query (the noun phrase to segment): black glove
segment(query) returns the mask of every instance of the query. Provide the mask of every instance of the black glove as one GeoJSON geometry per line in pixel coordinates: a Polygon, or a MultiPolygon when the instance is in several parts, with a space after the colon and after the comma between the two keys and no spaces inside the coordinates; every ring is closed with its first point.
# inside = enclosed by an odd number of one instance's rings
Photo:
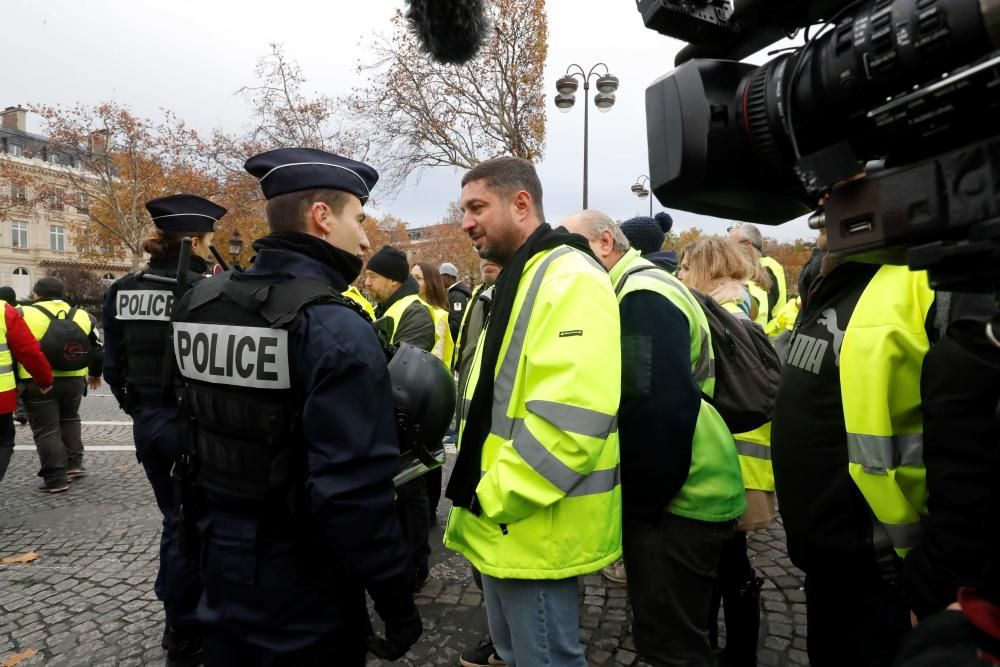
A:
{"type": "Polygon", "coordinates": [[[422,634],[422,622],[412,597],[412,583],[408,577],[402,577],[397,580],[381,584],[377,587],[368,587],[375,604],[375,609],[385,624],[385,638],[374,636],[368,638],[368,649],[377,657],[388,660],[396,660],[403,656],[422,634]]]}

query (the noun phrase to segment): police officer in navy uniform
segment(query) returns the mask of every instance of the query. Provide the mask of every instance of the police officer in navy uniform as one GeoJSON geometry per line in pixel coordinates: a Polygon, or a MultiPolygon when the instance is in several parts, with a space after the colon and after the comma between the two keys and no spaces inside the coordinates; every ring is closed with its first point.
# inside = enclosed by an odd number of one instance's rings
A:
{"type": "MultiPolygon", "coordinates": [[[[168,664],[180,666],[198,664],[201,656],[201,635],[195,613],[201,593],[201,583],[197,562],[179,553],[177,541],[177,504],[170,472],[179,452],[176,427],[177,407],[172,388],[165,383],[164,360],[169,360],[169,323],[174,297],[171,286],[139,280],[136,274],[130,274],[112,284],[105,297],[103,313],[105,337],[104,377],[123,410],[132,415],[136,454],[147,475],[163,518],[159,569],[155,585],[156,596],[164,603],[166,622],[163,643],[168,652],[168,664]]],[[[205,273],[215,224],[227,210],[199,196],[179,194],[148,201],[146,205],[156,228],[155,234],[144,242],[143,249],[151,258],[145,273],[175,278],[182,239],[187,236],[192,238],[189,282],[197,282],[205,273]]]]}
{"type": "Polygon", "coordinates": [[[276,149],[248,159],[245,168],[261,182],[270,234],[254,242],[256,260],[249,270],[228,272],[201,282],[177,305],[173,324],[176,365],[184,384],[181,410],[188,451],[179,472],[185,479],[182,507],[184,523],[197,522],[204,590],[199,616],[205,630],[205,665],[365,665],[366,649],[389,660],[399,657],[417,640],[423,628],[413,600],[406,545],[394,506],[393,477],[399,465],[399,444],[385,353],[369,321],[339,294],[359,275],[368,242],[362,227],[363,207],[379,175],[368,165],[314,149],[276,149]],[[384,639],[373,637],[366,609],[366,589],[386,627],[384,639]]]}

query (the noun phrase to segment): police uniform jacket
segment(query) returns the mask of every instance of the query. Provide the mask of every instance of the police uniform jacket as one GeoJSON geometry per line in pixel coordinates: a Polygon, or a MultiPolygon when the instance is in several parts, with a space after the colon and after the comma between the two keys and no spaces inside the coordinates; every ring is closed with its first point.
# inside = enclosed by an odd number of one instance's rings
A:
{"type": "MultiPolygon", "coordinates": [[[[389,377],[384,352],[370,323],[344,305],[317,302],[302,309],[288,330],[288,369],[292,390],[301,400],[299,437],[289,439],[286,446],[305,449],[305,479],[292,481],[304,488],[307,505],[292,522],[283,523],[213,507],[210,499],[200,529],[206,543],[202,566],[206,592],[202,605],[203,622],[253,628],[254,641],[275,648],[290,641],[306,642],[332,633],[362,632],[367,623],[363,591],[367,587],[379,610],[395,603],[410,604],[406,549],[395,510],[393,476],[397,471],[399,451],[389,377]],[[294,625],[296,638],[289,637],[288,626],[294,625]]],[[[266,237],[255,244],[258,254],[247,275],[277,273],[323,281],[339,293],[348,288],[348,281],[315,244],[299,244],[317,257],[283,248],[280,238],[266,237]]]]}
{"type": "MultiPolygon", "coordinates": [[[[168,326],[174,299],[173,290],[168,286],[139,282],[134,274],[129,274],[112,283],[105,295],[103,308],[104,352],[103,376],[119,403],[124,406],[125,388],[129,370],[127,363],[128,350],[125,335],[125,326],[139,326],[138,337],[151,356],[158,355],[167,361],[168,326]],[[123,291],[130,293],[131,297],[124,301],[120,298],[123,291]]],[[[130,388],[140,399],[173,402],[173,396],[163,395],[162,370],[158,379],[148,378],[146,382],[137,383],[133,381],[130,388]]],[[[175,253],[165,257],[152,259],[145,273],[175,278],[179,255],[175,253]]],[[[196,254],[190,257],[190,271],[195,279],[208,270],[207,262],[196,254]]]]}

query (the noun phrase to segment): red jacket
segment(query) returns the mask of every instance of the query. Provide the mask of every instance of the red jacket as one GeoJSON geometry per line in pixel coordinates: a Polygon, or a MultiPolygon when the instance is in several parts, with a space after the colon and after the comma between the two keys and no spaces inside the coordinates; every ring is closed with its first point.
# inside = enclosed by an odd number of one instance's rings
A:
{"type": "MultiPolygon", "coordinates": [[[[3,303],[6,326],[6,341],[13,358],[17,363],[25,367],[32,376],[33,381],[41,388],[53,385],[53,378],[50,365],[40,348],[38,340],[34,337],[22,316],[16,309],[7,303],[3,303]]],[[[16,389],[5,391],[0,391],[0,414],[8,414],[15,412],[17,403],[16,389]]]]}

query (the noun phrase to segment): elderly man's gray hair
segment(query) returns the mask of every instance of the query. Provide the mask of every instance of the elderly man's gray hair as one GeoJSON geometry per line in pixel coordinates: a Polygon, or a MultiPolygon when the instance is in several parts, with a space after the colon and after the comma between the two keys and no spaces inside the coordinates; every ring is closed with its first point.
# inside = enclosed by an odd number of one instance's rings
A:
{"type": "Polygon", "coordinates": [[[586,209],[573,214],[567,218],[578,218],[583,224],[582,234],[590,241],[596,241],[606,231],[611,232],[613,239],[613,249],[617,252],[626,253],[631,247],[628,239],[614,220],[602,212],[592,209],[586,209]]]}
{"type": "Polygon", "coordinates": [[[738,226],[737,229],[741,238],[750,242],[751,245],[759,251],[762,251],[763,243],[763,237],[758,227],[750,223],[745,223],[738,226]]]}

